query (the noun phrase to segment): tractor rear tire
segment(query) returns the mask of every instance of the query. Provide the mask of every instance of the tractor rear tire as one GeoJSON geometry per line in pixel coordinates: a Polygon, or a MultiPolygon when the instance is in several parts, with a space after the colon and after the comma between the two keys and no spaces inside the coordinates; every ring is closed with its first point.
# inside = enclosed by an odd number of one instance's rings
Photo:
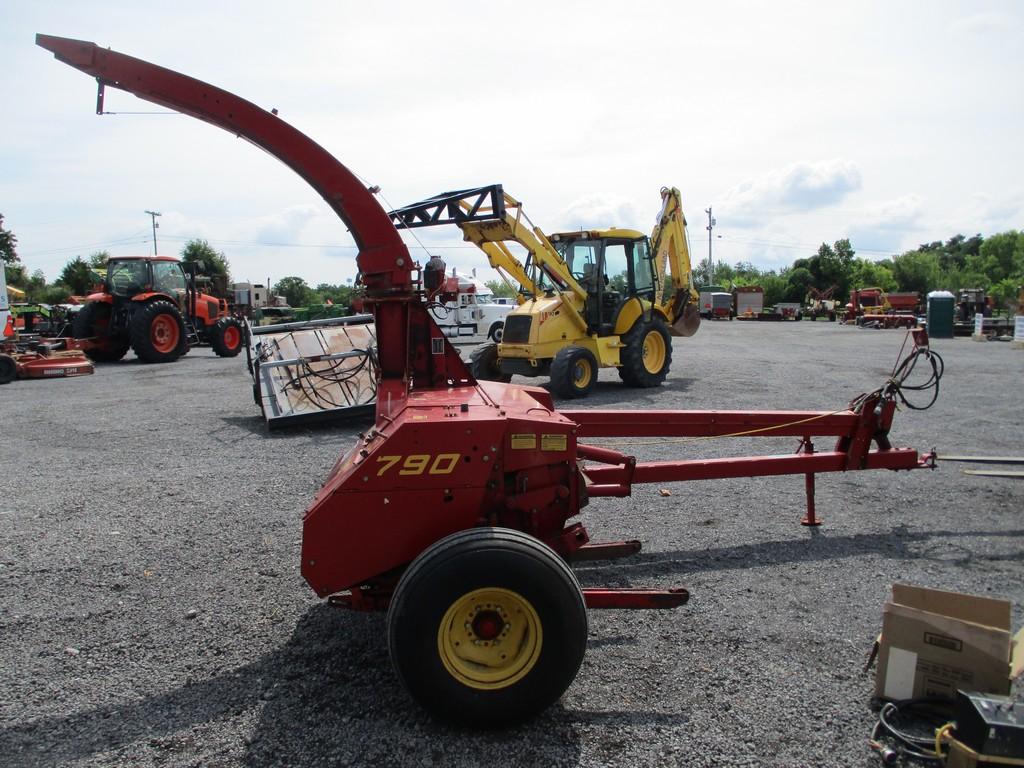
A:
{"type": "Polygon", "coordinates": [[[0,353],[0,385],[7,384],[14,380],[17,376],[17,365],[13,357],[6,354],[0,353]]]}
{"type": "Polygon", "coordinates": [[[163,363],[174,362],[188,350],[187,338],[181,313],[175,305],[165,300],[155,300],[138,309],[133,316],[131,327],[131,343],[136,356],[145,363],[163,363]]]}
{"type": "Polygon", "coordinates": [[[559,397],[572,398],[583,398],[591,392],[598,378],[598,364],[594,355],[586,347],[570,346],[562,349],[555,355],[550,368],[551,391],[559,397]]]}
{"type": "Polygon", "coordinates": [[[242,348],[244,337],[243,326],[237,318],[231,316],[218,319],[210,333],[211,345],[215,353],[221,357],[233,357],[238,355],[242,348]]]}
{"type": "Polygon", "coordinates": [[[620,353],[619,376],[628,387],[649,388],[659,386],[666,378],[671,365],[672,353],[671,338],[664,322],[656,317],[647,323],[641,317],[627,333],[622,336],[621,340],[624,345],[620,353]]]}
{"type": "Polygon", "coordinates": [[[499,364],[498,345],[494,343],[486,343],[479,346],[470,356],[470,371],[472,376],[479,381],[494,381],[507,383],[511,381],[511,375],[502,373],[499,364]]]}
{"type": "Polygon", "coordinates": [[[112,312],[110,305],[102,302],[91,302],[84,305],[75,315],[72,322],[72,336],[76,339],[95,339],[84,351],[86,356],[95,362],[101,363],[118,361],[124,357],[130,346],[129,338],[125,335],[113,336],[106,335],[112,312]]]}
{"type": "Polygon", "coordinates": [[[388,649],[398,677],[414,699],[434,716],[458,725],[501,729],[532,717],[554,703],[570,685],[579,670],[587,645],[587,618],[583,594],[573,572],[555,552],[536,539],[520,531],[498,528],[475,528],[453,534],[431,545],[410,564],[396,587],[387,615],[388,649]]]}

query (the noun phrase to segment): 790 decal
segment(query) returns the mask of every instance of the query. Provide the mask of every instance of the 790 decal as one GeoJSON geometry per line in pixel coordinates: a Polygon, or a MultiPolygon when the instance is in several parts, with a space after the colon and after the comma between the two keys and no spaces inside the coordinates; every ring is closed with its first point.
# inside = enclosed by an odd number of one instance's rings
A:
{"type": "Polygon", "coordinates": [[[420,475],[425,473],[432,475],[444,475],[452,473],[457,465],[461,455],[457,453],[446,453],[435,455],[424,454],[400,455],[386,455],[377,457],[377,462],[380,466],[377,473],[378,477],[382,476],[397,466],[399,475],[420,475]]]}

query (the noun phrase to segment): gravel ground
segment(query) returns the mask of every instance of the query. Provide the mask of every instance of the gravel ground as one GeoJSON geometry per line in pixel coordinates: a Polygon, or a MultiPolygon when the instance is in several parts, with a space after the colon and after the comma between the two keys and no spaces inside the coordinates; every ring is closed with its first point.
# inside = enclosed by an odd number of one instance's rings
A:
{"type": "MultiPolygon", "coordinates": [[[[962,464],[946,463],[935,472],[822,474],[818,481],[819,530],[801,527],[804,485],[800,476],[676,484],[667,498],[654,486],[637,486],[631,499],[597,499],[583,514],[594,541],[640,538],[645,552],[626,560],[577,567],[583,585],[687,586],[692,600],[678,611],[591,611],[588,652],[579,675],[560,703],[526,726],[491,733],[460,732],[433,722],[406,696],[389,667],[383,617],[328,608],[303,584],[298,567],[302,512],[335,460],[364,425],[267,432],[252,399],[244,359],[222,360],[199,348],[175,365],[147,366],[130,358],[80,379],[17,382],[1,388],[3,493],[0,497],[0,763],[6,766],[155,766],[478,765],[497,761],[504,766],[601,765],[877,765],[865,742],[872,720],[873,675],[861,673],[894,580],[1012,599],[1015,628],[1024,623],[1024,482],[964,475],[962,464]]],[[[863,330],[823,323],[705,323],[696,338],[675,340],[673,374],[661,389],[638,391],[622,388],[614,371],[603,371],[595,395],[577,407],[833,409],[882,383],[895,361],[904,332],[863,330]]],[[[947,361],[940,400],[932,410],[897,414],[895,443],[950,453],[1021,455],[1024,353],[1005,344],[956,339],[934,342],[947,361]]],[[[633,449],[640,460],[742,451],[793,451],[795,439],[734,442],[639,441],[633,449]]]]}

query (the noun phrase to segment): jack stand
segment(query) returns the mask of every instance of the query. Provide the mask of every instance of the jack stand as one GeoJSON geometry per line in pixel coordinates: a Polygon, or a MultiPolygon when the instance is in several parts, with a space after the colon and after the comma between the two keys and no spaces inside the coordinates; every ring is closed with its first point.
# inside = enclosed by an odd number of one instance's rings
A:
{"type": "MultiPolygon", "coordinates": [[[[805,478],[806,506],[806,515],[801,521],[801,525],[812,527],[816,527],[821,525],[823,522],[816,517],[815,506],[815,473],[806,473],[805,478]]],[[[809,455],[814,453],[814,447],[809,437],[804,437],[798,452],[802,452],[809,455]]]]}

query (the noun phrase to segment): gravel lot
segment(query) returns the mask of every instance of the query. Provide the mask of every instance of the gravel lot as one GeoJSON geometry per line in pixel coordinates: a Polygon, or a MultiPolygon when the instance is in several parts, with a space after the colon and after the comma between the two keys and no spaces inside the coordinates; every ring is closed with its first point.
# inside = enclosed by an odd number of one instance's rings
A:
{"type": "MultiPolygon", "coordinates": [[[[637,486],[631,499],[596,499],[583,516],[594,541],[640,538],[645,552],[627,560],[578,566],[583,585],[687,586],[692,601],[678,611],[591,611],[589,649],[579,676],[558,705],[527,725],[504,732],[468,733],[436,724],[411,702],[390,670],[382,615],[361,615],[327,607],[305,586],[298,569],[302,511],[361,425],[267,432],[252,399],[244,359],[222,360],[199,348],[174,365],[147,366],[130,358],[80,379],[17,382],[1,388],[3,493],[0,497],[0,763],[6,766],[95,765],[168,766],[465,765],[539,766],[668,765],[878,765],[864,742],[873,722],[873,675],[861,673],[892,581],[1005,597],[1014,602],[1014,627],[1024,622],[1024,482],[964,475],[962,464],[944,463],[936,472],[822,474],[817,481],[821,529],[802,528],[803,481],[798,477],[677,484],[665,498],[656,486],[637,486]]],[[[696,338],[675,340],[673,374],[658,390],[625,390],[614,371],[603,371],[597,391],[581,407],[833,409],[882,383],[894,364],[904,332],[864,330],[825,323],[705,323],[696,338]]],[[[893,442],[939,453],[1022,455],[1024,351],[957,338],[933,343],[947,362],[939,402],[930,411],[898,413],[893,442]]],[[[636,444],[639,460],[745,451],[791,452],[796,439],[636,444]]]]}

